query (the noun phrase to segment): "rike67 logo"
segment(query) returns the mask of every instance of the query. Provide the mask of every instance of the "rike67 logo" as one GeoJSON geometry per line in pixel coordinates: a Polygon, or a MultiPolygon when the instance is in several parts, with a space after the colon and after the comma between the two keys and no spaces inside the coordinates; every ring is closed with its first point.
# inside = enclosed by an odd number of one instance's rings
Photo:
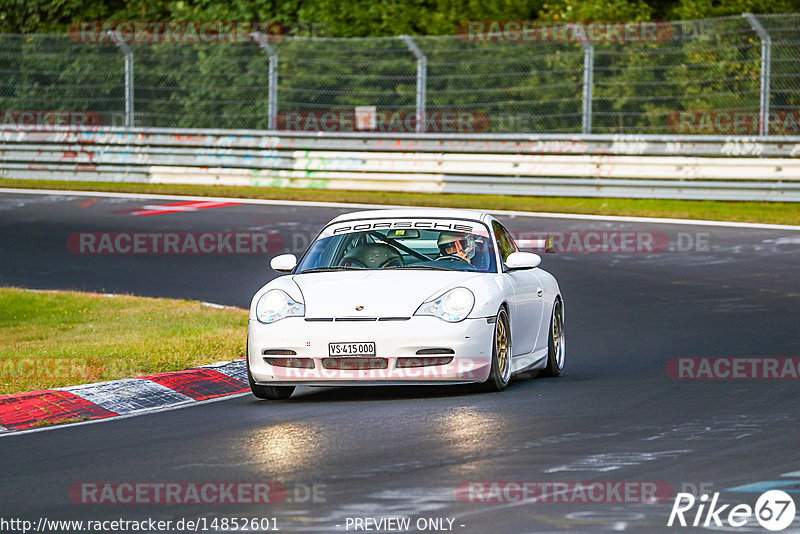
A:
{"type": "Polygon", "coordinates": [[[722,527],[726,525],[737,528],[752,525],[752,517],[764,528],[771,531],[780,531],[785,529],[794,521],[796,510],[795,503],[790,495],[783,491],[777,490],[771,490],[760,495],[755,504],[754,508],[747,504],[740,504],[734,505],[728,504],[718,505],[719,493],[714,493],[710,503],[708,494],[704,494],[698,499],[690,493],[677,493],[667,525],[671,527],[675,523],[683,527],[722,527]]]}

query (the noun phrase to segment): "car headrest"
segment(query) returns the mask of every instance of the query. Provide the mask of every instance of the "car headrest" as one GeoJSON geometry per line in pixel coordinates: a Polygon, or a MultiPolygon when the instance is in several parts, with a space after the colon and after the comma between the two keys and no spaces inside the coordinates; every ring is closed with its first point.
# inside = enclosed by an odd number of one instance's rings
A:
{"type": "Polygon", "coordinates": [[[381,243],[372,243],[357,247],[346,254],[342,261],[353,261],[367,268],[380,268],[395,265],[402,266],[402,256],[395,248],[389,245],[381,243]]]}

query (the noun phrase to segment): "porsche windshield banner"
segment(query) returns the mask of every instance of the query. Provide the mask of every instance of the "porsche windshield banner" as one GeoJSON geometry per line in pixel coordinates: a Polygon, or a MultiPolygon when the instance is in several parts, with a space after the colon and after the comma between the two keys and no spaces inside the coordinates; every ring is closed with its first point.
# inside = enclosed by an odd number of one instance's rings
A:
{"type": "Polygon", "coordinates": [[[348,221],[332,224],[325,228],[318,238],[322,239],[341,234],[357,232],[410,229],[470,233],[488,238],[489,234],[486,226],[480,222],[474,221],[454,219],[442,219],[414,218],[410,219],[395,218],[391,219],[372,219],[356,221],[348,221]]]}

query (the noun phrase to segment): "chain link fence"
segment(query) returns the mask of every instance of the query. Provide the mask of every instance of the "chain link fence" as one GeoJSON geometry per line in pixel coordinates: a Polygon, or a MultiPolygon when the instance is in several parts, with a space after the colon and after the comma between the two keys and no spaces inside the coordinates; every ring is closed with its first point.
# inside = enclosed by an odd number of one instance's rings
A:
{"type": "Polygon", "coordinates": [[[235,43],[83,43],[64,35],[0,35],[0,124],[58,121],[77,113],[90,123],[120,126],[249,129],[266,129],[273,123],[277,129],[316,131],[349,131],[362,129],[395,132],[420,131],[435,132],[653,134],[800,134],[800,14],[735,17],[667,23],[669,30],[655,39],[627,41],[576,39],[474,39],[467,35],[347,39],[286,37],[262,47],[257,40],[235,43]],[[276,75],[269,76],[271,52],[277,60],[276,75]],[[356,108],[365,107],[366,122],[360,122],[356,108]],[[53,112],[68,112],[55,120],[53,112]]]}

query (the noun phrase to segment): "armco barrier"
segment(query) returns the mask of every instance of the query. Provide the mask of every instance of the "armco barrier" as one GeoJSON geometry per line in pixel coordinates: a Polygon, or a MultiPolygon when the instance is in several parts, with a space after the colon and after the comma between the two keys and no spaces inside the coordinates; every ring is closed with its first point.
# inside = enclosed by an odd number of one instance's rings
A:
{"type": "Polygon", "coordinates": [[[83,129],[57,127],[42,129],[0,129],[0,178],[234,185],[400,191],[652,198],[800,201],[800,137],[647,136],[575,135],[473,135],[322,133],[209,130],[91,128],[83,129]]]}

